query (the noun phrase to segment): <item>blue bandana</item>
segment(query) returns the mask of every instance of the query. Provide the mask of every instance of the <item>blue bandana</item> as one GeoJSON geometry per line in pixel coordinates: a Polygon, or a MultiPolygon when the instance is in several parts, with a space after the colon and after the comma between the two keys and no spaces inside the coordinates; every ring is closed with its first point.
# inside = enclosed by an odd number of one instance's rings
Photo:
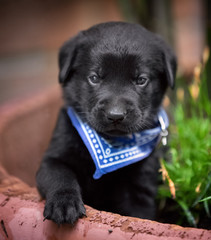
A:
{"type": "Polygon", "coordinates": [[[113,171],[144,159],[150,155],[156,146],[159,142],[163,135],[163,145],[166,142],[167,128],[169,124],[167,115],[165,111],[161,108],[158,114],[158,120],[155,128],[129,134],[124,136],[118,137],[109,136],[105,135],[101,135],[98,133],[85,122],[83,122],[75,111],[70,107],[68,107],[67,112],[71,120],[73,125],[76,129],[81,137],[89,152],[96,166],[96,170],[93,176],[94,179],[99,179],[102,175],[113,171]]]}

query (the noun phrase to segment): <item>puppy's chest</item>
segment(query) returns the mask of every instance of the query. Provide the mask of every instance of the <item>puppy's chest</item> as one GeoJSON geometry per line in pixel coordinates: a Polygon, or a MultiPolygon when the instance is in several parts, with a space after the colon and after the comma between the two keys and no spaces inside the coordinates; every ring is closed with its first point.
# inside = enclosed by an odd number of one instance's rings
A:
{"type": "Polygon", "coordinates": [[[96,180],[91,176],[87,176],[86,181],[85,181],[81,184],[81,187],[83,199],[86,204],[90,204],[91,206],[100,205],[103,203],[106,204],[106,202],[113,202],[113,200],[119,198],[121,199],[126,192],[130,189],[132,189],[132,185],[133,185],[130,179],[130,177],[129,176],[129,180],[127,176],[128,183],[126,180],[123,176],[119,175],[118,171],[114,174],[108,174],[100,179],[96,180]]]}
{"type": "Polygon", "coordinates": [[[93,163],[91,163],[91,159],[87,160],[90,161],[89,166],[87,166],[86,171],[84,168],[84,175],[80,175],[80,180],[79,178],[80,185],[82,189],[83,195],[88,197],[87,198],[94,196],[92,195],[97,193],[97,194],[102,196],[106,196],[107,199],[109,195],[110,196],[113,195],[113,196],[117,194],[120,190],[124,192],[125,190],[132,189],[136,184],[136,188],[140,181],[143,175],[144,174],[140,174],[142,168],[142,164],[141,163],[137,163],[117,170],[111,173],[104,175],[99,179],[95,179],[94,180],[93,175],[95,171],[95,167],[93,163]]]}

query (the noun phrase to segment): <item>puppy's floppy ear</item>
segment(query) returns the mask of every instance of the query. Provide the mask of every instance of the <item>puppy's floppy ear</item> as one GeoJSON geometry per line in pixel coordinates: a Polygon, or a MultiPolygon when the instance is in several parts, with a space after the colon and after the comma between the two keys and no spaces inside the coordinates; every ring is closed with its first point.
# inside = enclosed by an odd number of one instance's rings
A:
{"type": "Polygon", "coordinates": [[[73,64],[76,57],[78,47],[83,37],[83,35],[81,31],[80,33],[66,42],[64,44],[60,49],[59,54],[59,82],[62,84],[64,84],[68,77],[72,69],[73,64]]]}
{"type": "Polygon", "coordinates": [[[175,84],[175,80],[177,67],[177,60],[175,55],[172,49],[168,46],[164,48],[165,60],[166,67],[165,68],[166,75],[167,81],[170,87],[173,89],[175,84]]]}

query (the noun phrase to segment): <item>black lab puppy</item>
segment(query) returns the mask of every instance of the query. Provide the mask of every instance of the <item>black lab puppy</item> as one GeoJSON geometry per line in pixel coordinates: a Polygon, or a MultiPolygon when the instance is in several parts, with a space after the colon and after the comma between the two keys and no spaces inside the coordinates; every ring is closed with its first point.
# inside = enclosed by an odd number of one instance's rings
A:
{"type": "Polygon", "coordinates": [[[158,161],[155,150],[150,156],[143,160],[104,175],[98,179],[92,179],[95,171],[95,166],[89,152],[80,137],[67,114],[67,107],[71,106],[79,116],[97,132],[109,136],[122,136],[153,127],[165,92],[168,86],[173,87],[176,69],[176,59],[171,49],[160,37],[148,31],[139,25],[119,22],[110,22],[97,25],[79,34],[65,43],[62,47],[59,54],[59,81],[62,85],[65,104],[60,112],[54,133],[48,149],[44,157],[37,175],[37,186],[41,195],[46,199],[44,217],[50,219],[59,224],[64,223],[73,223],[79,218],[85,215],[84,203],[89,205],[99,210],[105,210],[125,215],[151,219],[155,218],[155,206],[154,199],[157,187],[158,161]]]}

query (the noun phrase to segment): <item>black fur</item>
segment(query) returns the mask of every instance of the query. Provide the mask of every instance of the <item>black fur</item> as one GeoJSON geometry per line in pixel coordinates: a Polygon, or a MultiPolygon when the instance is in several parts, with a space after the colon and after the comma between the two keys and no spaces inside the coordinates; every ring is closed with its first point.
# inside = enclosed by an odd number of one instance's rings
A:
{"type": "Polygon", "coordinates": [[[66,112],[66,106],[70,105],[86,121],[97,131],[110,135],[121,135],[153,127],[155,117],[159,108],[168,85],[173,87],[176,70],[176,60],[172,51],[160,37],[135,24],[113,22],[100,24],[80,33],[75,37],[66,42],[60,50],[59,59],[59,65],[60,69],[59,80],[62,85],[65,101],[65,105],[61,110],[51,143],[44,157],[37,175],[37,185],[41,194],[46,200],[44,216],[58,223],[73,223],[79,218],[85,215],[85,210],[83,202],[97,209],[119,213],[125,215],[153,219],[155,215],[155,206],[154,199],[157,187],[158,160],[155,151],[149,158],[105,175],[98,180],[92,178],[95,168],[89,153],[72,124],[66,112]]]}

